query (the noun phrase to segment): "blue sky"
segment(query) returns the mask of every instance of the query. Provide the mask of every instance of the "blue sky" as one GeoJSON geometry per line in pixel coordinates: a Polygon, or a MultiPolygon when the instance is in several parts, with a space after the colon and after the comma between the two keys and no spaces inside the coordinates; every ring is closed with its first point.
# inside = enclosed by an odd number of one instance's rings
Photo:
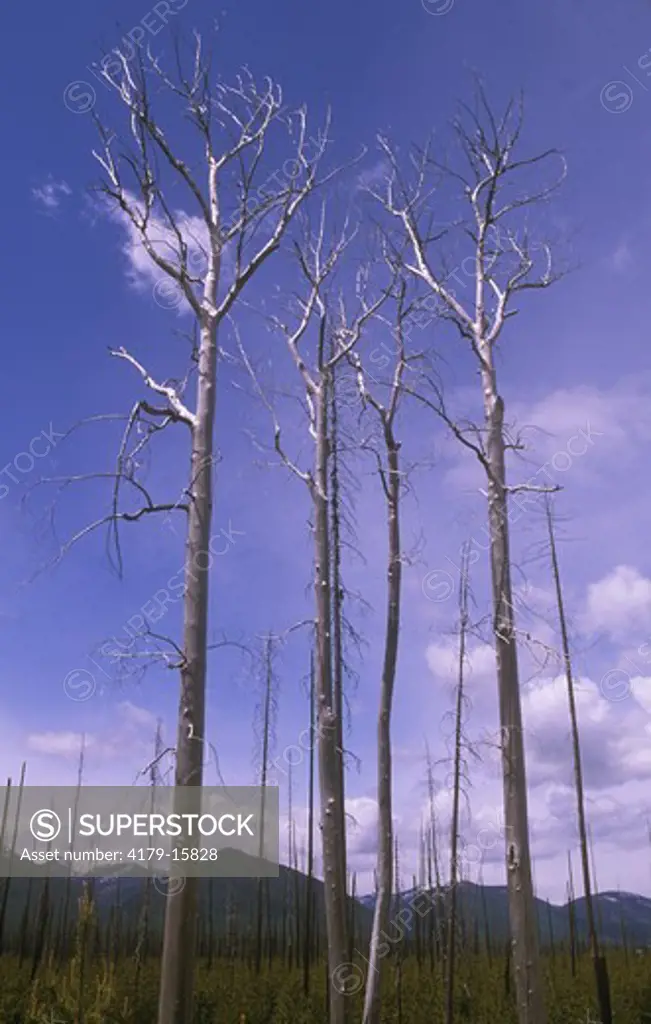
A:
{"type": "MultiPolygon", "coordinates": [[[[648,539],[651,368],[645,331],[649,320],[649,200],[651,27],[648,4],[635,0],[625,15],[609,2],[501,4],[499,16],[480,0],[332,3],[219,4],[187,0],[168,23],[209,33],[216,15],[221,22],[214,63],[226,79],[242,65],[279,81],[289,104],[307,103],[315,128],[332,105],[332,154],[341,161],[368,147],[359,172],[378,167],[375,134],[384,131],[401,147],[444,132],[457,100],[470,98],[471,71],[478,70],[498,108],[522,88],[526,97],[525,149],[560,148],[567,157],[568,179],[554,207],[552,227],[575,270],[551,291],[529,303],[504,336],[499,364],[508,417],[531,427],[527,474],[554,459],[560,468],[561,556],[582,690],[580,700],[600,885],[650,891],[644,821],[649,812],[651,688],[651,560],[648,539]],[[591,438],[582,456],[566,453],[580,430],[591,438]]],[[[63,442],[56,438],[85,416],[126,411],[141,394],[136,373],[108,355],[107,347],[125,344],[166,377],[182,366],[184,317],[157,304],[121,224],[96,212],[86,191],[99,177],[86,95],[110,122],[114,101],[88,67],[138,25],[147,24],[153,50],[169,55],[169,35],[151,6],[112,3],[12,6],[7,37],[31,41],[28,75],[22,46],[9,47],[4,59],[13,99],[2,115],[6,146],[4,204],[4,407],[0,523],[4,535],[1,772],[15,776],[26,757],[29,781],[72,781],[80,733],[88,734],[88,781],[129,783],[148,758],[159,715],[170,736],[176,704],[176,676],[152,669],[141,683],[116,683],[96,653],[103,640],[123,635],[127,623],[183,565],[182,536],[165,523],[139,524],[124,534],[125,578],[117,580],[107,567],[103,534],[88,539],[25,587],[18,586],[55,552],[40,521],[44,503],[35,491],[25,510],[20,501],[40,477],[109,469],[117,438],[115,425],[96,422],[63,442]],[[43,458],[21,457],[44,431],[53,447],[43,458]]],[[[484,509],[476,470],[443,436],[437,424],[418,414],[405,420],[404,450],[436,457],[434,469],[417,471],[405,509],[405,546],[426,537],[419,559],[405,573],[404,623],[395,709],[396,810],[407,863],[415,864],[415,840],[423,804],[423,750],[426,737],[436,759],[446,754],[439,721],[448,705],[454,599],[443,599],[462,540],[483,537],[484,509]]],[[[234,389],[227,369],[220,382],[217,442],[224,458],[217,468],[216,549],[211,606],[212,633],[245,642],[269,629],[281,630],[310,614],[309,509],[303,487],[254,449],[246,429],[267,442],[270,421],[253,399],[234,389]]],[[[362,761],[349,772],[352,865],[370,881],[374,838],[374,726],[384,613],[384,527],[381,495],[368,466],[360,466],[357,510],[359,542],[367,561],[347,564],[347,579],[373,606],[357,623],[369,642],[351,700],[349,747],[362,761]]],[[[574,843],[564,692],[555,672],[522,650],[537,888],[544,895],[562,898],[566,849],[574,843]]],[[[211,654],[209,733],[230,784],[252,782],[252,721],[257,697],[244,660],[233,650],[211,654]]],[[[535,554],[542,534],[541,515],[531,512],[514,525],[514,550],[528,607],[521,625],[549,646],[557,642],[547,563],[535,554]]],[[[302,679],[307,669],[306,643],[296,634],[281,655],[277,753],[294,743],[307,718],[302,679]]],[[[472,736],[496,728],[493,657],[478,638],[471,652],[472,736]]],[[[499,828],[500,782],[487,759],[474,770],[469,841],[481,826],[499,828]]],[[[61,502],[62,536],[106,512],[107,494],[97,485],[83,485],[61,502]]],[[[159,490],[176,501],[183,485],[183,447],[179,438],[159,450],[149,471],[159,490]]],[[[476,382],[453,347],[445,355],[461,399],[476,382]]],[[[268,357],[278,378],[292,380],[285,350],[270,336],[268,357]]],[[[486,852],[485,878],[501,880],[499,841],[486,852]]],[[[486,613],[484,555],[476,579],[479,614],[486,613]]],[[[296,807],[302,813],[304,764],[296,769],[296,807]]],[[[179,602],[166,615],[171,633],[179,625],[179,602]]],[[[439,799],[442,822],[448,809],[444,788],[439,799]]]]}

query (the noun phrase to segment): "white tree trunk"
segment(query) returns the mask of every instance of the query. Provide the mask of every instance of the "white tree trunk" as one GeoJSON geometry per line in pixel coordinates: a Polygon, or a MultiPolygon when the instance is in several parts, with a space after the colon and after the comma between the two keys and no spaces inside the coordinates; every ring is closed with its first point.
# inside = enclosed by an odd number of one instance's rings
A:
{"type": "MultiPolygon", "coordinates": [[[[217,345],[215,322],[207,318],[201,326],[195,427],[192,434],[191,474],[188,488],[190,496],[185,566],[184,621],[183,643],[184,663],[181,669],[181,688],[178,719],[175,783],[176,787],[192,787],[193,807],[184,806],[183,811],[199,812],[200,808],[205,734],[205,712],[210,546],[213,508],[212,484],[213,458],[213,435],[216,399],[217,345]]],[[[158,1024],[191,1024],[193,1003],[193,976],[197,923],[197,901],[198,879],[187,878],[181,890],[167,897],[161,967],[158,1024]]],[[[206,283],[206,289],[216,290],[217,268],[206,283]]]]}
{"type": "Polygon", "coordinates": [[[402,568],[400,542],[399,499],[400,480],[398,447],[390,430],[385,427],[388,469],[387,476],[388,558],[388,590],[384,661],[382,677],[378,723],[378,833],[377,890],[369,957],[369,968],[366,983],[363,1024],[379,1024],[381,1005],[380,998],[383,958],[380,952],[380,940],[382,933],[387,934],[392,892],[393,860],[391,717],[398,649],[400,618],[401,572],[402,568]]]}
{"type": "Polygon", "coordinates": [[[516,641],[514,629],[508,526],[508,518],[503,427],[503,401],[498,394],[490,347],[479,340],[478,348],[483,357],[482,376],[485,416],[488,434],[487,449],[489,471],[488,494],[494,626],[499,698],[506,840],[506,858],[513,969],[519,1024],[546,1024],[546,1015],[542,998],[537,926],[534,903],[528,829],[527,793],[516,641]]]}
{"type": "Polygon", "coordinates": [[[323,373],[315,395],[316,434],[315,469],[313,492],[315,515],[315,592],[317,615],[317,670],[316,687],[318,734],[318,756],[325,908],[328,946],[328,970],[332,983],[330,989],[330,1024],[345,1024],[347,994],[337,982],[337,969],[348,962],[346,906],[346,880],[342,854],[344,839],[341,832],[344,811],[340,806],[340,796],[336,717],[333,700],[330,571],[330,537],[328,507],[328,460],[329,454],[327,389],[330,383],[327,375],[323,373]]]}

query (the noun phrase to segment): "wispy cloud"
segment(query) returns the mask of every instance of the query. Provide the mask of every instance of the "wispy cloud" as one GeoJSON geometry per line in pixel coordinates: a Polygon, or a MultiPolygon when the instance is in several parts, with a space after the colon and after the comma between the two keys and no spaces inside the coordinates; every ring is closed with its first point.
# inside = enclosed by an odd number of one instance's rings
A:
{"type": "Polygon", "coordinates": [[[68,196],[72,195],[72,191],[69,185],[64,181],[57,182],[50,178],[46,183],[31,190],[33,199],[43,207],[47,212],[52,212],[58,209],[64,196],[68,196]]]}
{"type": "Polygon", "coordinates": [[[628,243],[624,241],[617,246],[610,258],[610,267],[617,273],[622,274],[629,270],[634,261],[631,249],[628,243]]]}

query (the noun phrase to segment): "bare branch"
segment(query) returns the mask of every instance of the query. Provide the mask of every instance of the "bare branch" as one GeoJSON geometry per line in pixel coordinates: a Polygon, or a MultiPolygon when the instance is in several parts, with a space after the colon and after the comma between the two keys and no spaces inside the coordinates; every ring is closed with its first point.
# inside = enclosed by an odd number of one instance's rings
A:
{"type": "Polygon", "coordinates": [[[147,387],[156,393],[166,398],[169,404],[169,413],[156,413],[160,415],[167,414],[172,419],[186,423],[192,429],[196,427],[196,416],[185,407],[174,388],[157,383],[144,368],[125,348],[115,350],[109,349],[111,355],[125,360],[135,367],[142,377],[147,387]]]}

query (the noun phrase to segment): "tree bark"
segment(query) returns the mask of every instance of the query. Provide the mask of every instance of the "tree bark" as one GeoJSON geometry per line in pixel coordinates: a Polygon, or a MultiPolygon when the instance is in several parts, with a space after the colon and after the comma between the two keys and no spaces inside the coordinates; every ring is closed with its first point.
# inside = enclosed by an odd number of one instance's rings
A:
{"type": "Polygon", "coordinates": [[[546,502],[546,513],[552,566],[561,634],[563,659],[567,685],[571,727],[575,785],[581,856],[589,940],[592,958],[599,1012],[599,1018],[602,1024],[612,1024],[612,1013],[609,980],[605,958],[601,956],[593,906],[589,856],[588,838],[585,811],[585,800],[577,714],[569,643],[557,554],[549,498],[546,502]]]}
{"type": "Polygon", "coordinates": [[[456,921],[459,823],[462,756],[462,722],[464,687],[464,670],[466,651],[466,637],[468,622],[467,602],[468,588],[468,560],[467,548],[464,552],[460,582],[460,632],[458,677],[456,697],[455,718],[454,777],[450,858],[450,906],[448,920],[447,948],[446,1009],[446,1024],[453,1024],[454,1012],[455,956],[456,950],[456,921]]]}
{"type": "Polygon", "coordinates": [[[346,881],[341,852],[343,840],[341,833],[340,784],[337,751],[337,730],[333,699],[331,612],[330,533],[328,491],[329,448],[328,427],[328,390],[332,383],[325,371],[315,392],[316,440],[314,484],[312,488],[315,512],[315,593],[317,613],[317,674],[316,683],[318,738],[318,756],[325,908],[328,940],[328,968],[330,980],[330,1024],[345,1024],[347,995],[338,982],[337,968],[347,963],[348,954],[346,910],[346,881]]]}
{"type": "Polygon", "coordinates": [[[378,835],[377,890],[371,938],[363,1020],[363,1024],[380,1024],[380,991],[383,961],[380,952],[380,936],[387,931],[391,903],[393,864],[391,717],[399,641],[401,584],[402,571],[399,508],[400,480],[399,451],[390,424],[384,419],[384,434],[387,456],[386,491],[388,533],[387,614],[384,656],[378,722],[378,835]]]}
{"type": "Polygon", "coordinates": [[[528,830],[527,794],[516,640],[514,628],[508,525],[508,513],[503,426],[504,404],[498,393],[491,346],[480,336],[476,341],[482,360],[482,382],[487,433],[488,485],[488,502],[495,644],[498,682],[505,817],[507,878],[515,995],[520,1024],[545,1024],[546,1014],[542,998],[537,927],[535,913],[528,830]]]}
{"type": "Polygon", "coordinates": [[[309,994],[310,986],[310,971],[312,959],[312,935],[313,929],[312,920],[313,884],[314,852],[314,754],[315,732],[315,684],[314,653],[311,649],[310,656],[310,722],[309,733],[310,737],[309,756],[308,789],[308,837],[306,890],[305,909],[303,985],[303,990],[306,998],[309,994]]]}
{"type": "MultiPolygon", "coordinates": [[[[215,318],[205,313],[200,334],[196,413],[196,423],[192,430],[191,474],[188,488],[190,495],[185,563],[183,658],[177,736],[175,786],[189,790],[182,811],[193,813],[200,812],[204,746],[209,581],[211,528],[213,511],[212,474],[214,447],[213,437],[216,399],[217,331],[215,318]]],[[[188,877],[180,891],[167,894],[158,1014],[158,1024],[191,1024],[193,1009],[193,974],[196,934],[198,879],[188,877]]],[[[220,262],[213,257],[206,277],[205,296],[215,306],[220,262]]]]}
{"type": "MultiPolygon", "coordinates": [[[[329,390],[330,422],[328,434],[330,449],[330,494],[329,507],[331,524],[332,612],[333,694],[333,705],[336,733],[339,800],[341,846],[340,851],[343,875],[346,879],[346,829],[345,796],[344,729],[344,679],[342,617],[341,545],[339,464],[339,422],[338,417],[337,366],[333,366],[331,386],[329,390]]],[[[332,349],[331,358],[336,354],[332,349]]]]}
{"type": "MultiPolygon", "coordinates": [[[[267,785],[268,770],[273,677],[272,672],[272,638],[268,636],[265,643],[265,681],[263,719],[263,733],[260,784],[262,791],[261,836],[260,834],[259,856],[261,860],[264,855],[265,790],[267,785]]],[[[256,926],[255,968],[256,974],[260,974],[262,959],[263,925],[264,902],[265,890],[269,884],[267,879],[259,878],[257,887],[256,908],[257,919],[256,926]]]]}

